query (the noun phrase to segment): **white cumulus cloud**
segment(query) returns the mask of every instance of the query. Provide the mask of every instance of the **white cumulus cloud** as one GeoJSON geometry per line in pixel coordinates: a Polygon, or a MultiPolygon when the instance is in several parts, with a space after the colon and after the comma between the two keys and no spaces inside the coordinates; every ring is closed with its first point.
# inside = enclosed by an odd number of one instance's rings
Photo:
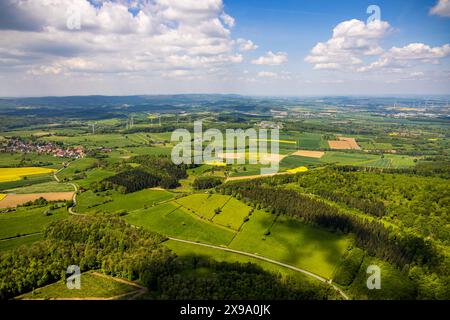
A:
{"type": "Polygon", "coordinates": [[[383,51],[379,44],[380,40],[390,32],[391,28],[388,22],[384,21],[375,21],[368,23],[355,19],[339,23],[334,29],[332,38],[325,42],[320,42],[315,45],[304,60],[314,65],[314,69],[335,69],[352,70],[358,65],[363,63],[362,58],[364,57],[377,55],[382,53],[383,51]]]}
{"type": "Polygon", "coordinates": [[[239,51],[243,52],[255,50],[259,47],[250,40],[247,40],[240,38],[236,40],[236,44],[238,45],[239,49],[239,51]]]}
{"type": "Polygon", "coordinates": [[[279,66],[287,62],[288,60],[288,54],[284,52],[272,53],[274,52],[270,51],[266,53],[267,54],[258,58],[259,59],[252,60],[252,64],[259,65],[279,66]]]}
{"type": "MultiPolygon", "coordinates": [[[[203,72],[208,75],[212,70],[218,71],[226,69],[231,65],[241,63],[243,58],[238,49],[231,35],[231,29],[235,23],[234,18],[225,12],[222,0],[105,0],[92,2],[87,0],[52,0],[38,1],[16,0],[1,0],[0,5],[0,72],[12,72],[35,75],[68,75],[76,73],[83,74],[130,74],[146,76],[172,75],[181,76],[186,74],[203,72]],[[79,28],[69,28],[78,19],[79,28]]],[[[250,49],[253,43],[248,39],[246,43],[240,43],[243,49],[250,49]]]]}
{"type": "Polygon", "coordinates": [[[357,71],[363,72],[380,69],[390,69],[394,71],[415,66],[416,66],[420,63],[426,63],[437,64],[441,61],[439,60],[450,56],[450,45],[448,44],[438,47],[434,47],[421,43],[412,43],[403,47],[393,47],[382,55],[379,59],[367,66],[362,67],[357,71]]]}
{"type": "Polygon", "coordinates": [[[435,15],[446,17],[450,17],[450,0],[438,0],[438,2],[435,6],[431,8],[430,13],[430,14],[435,15]]]}

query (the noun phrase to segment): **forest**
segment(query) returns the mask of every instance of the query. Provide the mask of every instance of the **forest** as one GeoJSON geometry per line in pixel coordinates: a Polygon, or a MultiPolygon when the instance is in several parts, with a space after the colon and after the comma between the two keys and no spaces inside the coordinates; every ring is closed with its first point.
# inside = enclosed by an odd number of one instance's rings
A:
{"type": "Polygon", "coordinates": [[[409,230],[424,237],[429,237],[444,244],[450,244],[450,193],[448,187],[448,180],[440,177],[431,177],[414,174],[398,174],[374,171],[368,172],[356,171],[351,167],[335,167],[321,170],[311,171],[297,177],[284,177],[284,183],[294,183],[301,192],[317,195],[376,217],[386,216],[385,220],[392,222],[398,226],[409,230]]]}
{"type": "Polygon", "coordinates": [[[200,190],[211,189],[216,187],[223,183],[223,179],[219,177],[198,177],[194,180],[193,185],[193,189],[200,190]]]}
{"type": "MultiPolygon", "coordinates": [[[[321,188],[321,184],[328,185],[328,193],[332,195],[333,184],[325,178],[325,175],[334,181],[339,181],[339,177],[327,171],[334,169],[315,170],[310,177],[308,173],[288,176],[283,176],[240,182],[229,182],[219,187],[218,191],[224,194],[230,194],[258,208],[262,208],[276,215],[286,215],[334,232],[354,235],[354,246],[361,248],[370,256],[376,257],[389,263],[406,273],[413,272],[418,286],[425,287],[430,284],[424,284],[433,277],[434,290],[444,290],[449,298],[450,296],[447,284],[450,279],[449,270],[450,259],[446,252],[428,238],[424,238],[408,229],[387,224],[380,220],[352,213],[345,209],[323,200],[319,199],[310,193],[302,193],[298,190],[310,190],[301,187],[307,185],[313,190],[321,188]],[[296,183],[300,184],[300,188],[295,188],[296,183]],[[293,182],[294,186],[288,185],[293,182]]],[[[355,192],[349,191],[350,197],[354,202],[358,201],[355,192]]],[[[349,184],[353,186],[359,186],[354,180],[348,179],[349,184]]],[[[342,194],[338,197],[332,197],[338,202],[345,198],[342,194]]],[[[441,198],[439,194],[443,189],[436,188],[436,197],[441,198]]],[[[402,188],[407,186],[400,184],[396,184],[396,188],[402,188]]],[[[352,201],[343,201],[347,206],[352,201]]],[[[361,203],[371,203],[364,199],[361,203]]],[[[379,186],[379,190],[384,190],[383,186],[379,186]]],[[[336,186],[335,190],[343,190],[336,186]]],[[[367,190],[372,187],[369,183],[367,190]]],[[[339,175],[344,173],[337,171],[339,175]]],[[[378,180],[374,179],[374,184],[378,180]]]]}
{"type": "Polygon", "coordinates": [[[104,180],[100,184],[100,186],[94,186],[94,189],[99,190],[104,190],[114,188],[123,193],[130,193],[145,189],[159,186],[168,189],[173,189],[180,186],[179,180],[182,179],[187,178],[186,166],[182,165],[174,165],[168,157],[138,156],[131,159],[130,162],[140,165],[136,168],[130,168],[104,180]]]}

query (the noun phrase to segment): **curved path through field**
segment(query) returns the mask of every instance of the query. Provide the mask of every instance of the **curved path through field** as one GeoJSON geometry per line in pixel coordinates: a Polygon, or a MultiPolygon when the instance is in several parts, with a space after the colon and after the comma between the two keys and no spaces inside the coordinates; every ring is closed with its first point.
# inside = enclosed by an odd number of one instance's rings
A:
{"type": "Polygon", "coordinates": [[[297,272],[299,272],[311,277],[315,278],[315,279],[320,281],[331,285],[345,300],[349,300],[349,297],[339,288],[333,284],[332,285],[332,280],[327,279],[310,272],[306,270],[289,265],[284,263],[251,253],[236,250],[223,247],[206,244],[185,240],[169,237],[169,239],[174,241],[200,246],[206,247],[233,253],[250,257],[288,268],[297,272]]]}
{"type": "MultiPolygon", "coordinates": [[[[68,208],[68,212],[72,215],[82,215],[75,212],[73,210],[77,203],[76,197],[78,192],[78,187],[76,184],[72,183],[67,183],[70,185],[74,188],[74,193],[72,199],[72,206],[68,208]]],[[[63,170],[67,168],[70,164],[70,161],[67,165],[55,172],[54,172],[53,176],[56,182],[60,183],[61,182],[57,175],[59,173],[63,170]]]]}

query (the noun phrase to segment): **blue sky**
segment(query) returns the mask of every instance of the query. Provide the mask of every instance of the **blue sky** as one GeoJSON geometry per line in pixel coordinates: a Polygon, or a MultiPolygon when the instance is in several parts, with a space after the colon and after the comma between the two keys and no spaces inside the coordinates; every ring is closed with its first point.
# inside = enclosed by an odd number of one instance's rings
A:
{"type": "Polygon", "coordinates": [[[400,0],[382,1],[348,0],[341,1],[319,0],[97,0],[61,0],[44,4],[34,1],[19,5],[22,0],[5,0],[0,3],[0,96],[92,94],[227,93],[260,95],[409,94],[450,94],[450,0],[400,0]],[[381,21],[377,23],[366,23],[368,5],[377,5],[381,10],[381,21]]]}
{"type": "MultiPolygon", "coordinates": [[[[233,0],[227,0],[224,5],[228,13],[235,18],[237,22],[233,32],[238,36],[252,39],[260,46],[254,53],[255,55],[262,54],[267,50],[272,49],[288,52],[290,70],[311,74],[311,65],[303,59],[318,41],[324,41],[330,38],[333,28],[342,21],[353,19],[366,20],[369,16],[366,11],[369,5],[375,4],[380,7],[382,20],[388,21],[395,30],[381,42],[384,47],[405,46],[411,43],[425,43],[431,46],[439,46],[450,43],[450,18],[428,14],[430,10],[437,2],[433,0],[421,1],[400,0],[390,1],[368,1],[360,0],[356,1],[298,0],[279,1],[259,0],[249,0],[245,1],[233,0]]],[[[405,86],[399,88],[398,92],[415,92],[405,86]]],[[[450,93],[450,90],[442,90],[448,83],[440,87],[436,92],[450,93]]],[[[448,59],[443,62],[443,67],[449,69],[448,59]]],[[[382,94],[384,90],[379,90],[376,94],[382,94]]],[[[434,92],[431,88],[424,91],[434,92]]]]}
{"type": "Polygon", "coordinates": [[[285,0],[281,1],[265,0],[225,0],[225,8],[228,13],[235,18],[237,22],[234,31],[237,36],[252,38],[257,42],[266,45],[268,49],[276,45],[285,50],[296,50],[306,52],[320,39],[327,39],[330,35],[332,28],[344,20],[356,19],[367,20],[366,10],[369,5],[376,4],[381,8],[382,20],[386,20],[400,30],[392,36],[391,44],[403,45],[412,42],[426,42],[436,46],[450,41],[450,19],[437,16],[429,16],[428,11],[436,4],[436,0],[416,1],[406,0],[372,1],[356,0],[352,1],[346,0],[341,1],[319,0],[285,0]]]}

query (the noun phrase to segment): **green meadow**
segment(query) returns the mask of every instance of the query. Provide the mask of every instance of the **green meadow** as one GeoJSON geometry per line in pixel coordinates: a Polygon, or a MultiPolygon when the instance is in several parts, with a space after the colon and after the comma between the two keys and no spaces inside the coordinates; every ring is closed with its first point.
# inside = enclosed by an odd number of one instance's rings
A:
{"type": "Polygon", "coordinates": [[[234,230],[239,230],[244,222],[244,218],[247,217],[251,209],[251,208],[242,202],[235,199],[236,198],[230,198],[222,208],[221,212],[213,217],[213,222],[220,225],[228,227],[234,230]]]}
{"type": "Polygon", "coordinates": [[[215,215],[215,211],[217,208],[221,208],[230,200],[231,196],[226,196],[214,194],[195,194],[176,200],[176,202],[188,210],[192,212],[200,217],[208,219],[213,219],[215,215]]]}
{"type": "Polygon", "coordinates": [[[14,238],[4,240],[0,240],[0,252],[11,250],[24,245],[30,245],[35,242],[39,241],[43,239],[43,234],[39,233],[35,234],[33,234],[25,236],[14,238]]]}
{"type": "Polygon", "coordinates": [[[163,244],[166,246],[179,256],[197,256],[208,257],[220,262],[228,262],[251,263],[255,264],[268,271],[283,275],[297,278],[303,281],[315,281],[307,276],[291,269],[268,262],[247,256],[231,252],[229,252],[218,249],[180,242],[172,240],[168,240],[163,244]]]}
{"type": "Polygon", "coordinates": [[[149,207],[164,201],[172,199],[174,195],[167,191],[146,189],[134,193],[126,194],[121,194],[115,191],[111,191],[100,193],[95,193],[89,190],[78,195],[76,211],[80,213],[113,212],[130,211],[141,209],[145,207],[149,207]]]}
{"type": "Polygon", "coordinates": [[[81,290],[69,290],[65,281],[60,281],[50,285],[40,288],[28,293],[15,298],[16,300],[31,299],[90,299],[96,298],[101,299],[121,298],[127,295],[135,292],[140,289],[132,285],[114,280],[114,278],[89,272],[81,274],[81,290]]]}
{"type": "Polygon", "coordinates": [[[225,245],[231,241],[235,234],[232,230],[218,226],[210,222],[201,219],[175,203],[170,202],[148,209],[144,209],[137,211],[125,216],[125,220],[134,225],[143,227],[151,231],[155,231],[165,235],[192,241],[198,241],[215,245],[225,245]]]}
{"type": "Polygon", "coordinates": [[[74,191],[74,187],[69,184],[63,183],[59,183],[55,181],[51,181],[51,182],[36,184],[29,186],[25,186],[20,188],[16,188],[7,190],[5,191],[9,193],[20,194],[42,193],[57,192],[69,192],[74,191]]]}
{"type": "Polygon", "coordinates": [[[23,187],[27,187],[44,183],[46,183],[50,182],[54,180],[52,175],[50,174],[38,174],[36,175],[32,175],[30,176],[25,179],[23,178],[20,180],[0,183],[0,189],[1,191],[6,190],[19,188],[23,187]]]}
{"type": "Polygon", "coordinates": [[[0,250],[9,249],[23,244],[27,244],[38,240],[42,237],[36,234],[44,231],[45,227],[53,221],[64,219],[69,215],[65,207],[53,210],[49,210],[49,206],[45,206],[41,207],[31,207],[33,208],[23,207],[17,208],[16,211],[3,214],[0,214],[0,250]]]}
{"type": "Polygon", "coordinates": [[[201,194],[195,194],[154,207],[133,212],[124,217],[129,223],[176,238],[221,246],[226,246],[230,248],[274,259],[312,272],[331,279],[335,268],[349,244],[349,237],[335,234],[321,229],[306,225],[296,220],[284,217],[278,217],[266,212],[258,210],[249,215],[251,208],[240,201],[228,196],[201,194]],[[219,214],[214,214],[214,208],[222,208],[219,214]],[[248,216],[250,221],[244,222],[244,218],[248,216]]]}
{"type": "Polygon", "coordinates": [[[284,217],[278,217],[276,221],[274,216],[268,213],[260,211],[257,211],[250,217],[250,221],[243,226],[242,230],[234,239],[230,245],[230,248],[257,254],[290,264],[328,278],[332,277],[333,271],[349,244],[349,238],[337,235],[324,230],[306,225],[296,220],[284,217]],[[267,235],[268,231],[271,233],[267,235]]]}

